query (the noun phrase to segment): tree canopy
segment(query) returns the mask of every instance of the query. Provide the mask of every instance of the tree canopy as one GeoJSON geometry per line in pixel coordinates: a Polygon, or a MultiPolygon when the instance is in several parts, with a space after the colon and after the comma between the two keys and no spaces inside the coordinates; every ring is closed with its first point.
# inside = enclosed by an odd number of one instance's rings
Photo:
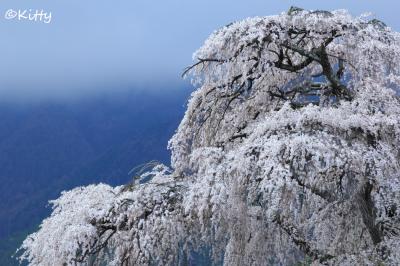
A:
{"type": "Polygon", "coordinates": [[[190,76],[199,87],[192,95],[185,116],[169,144],[172,153],[171,168],[159,165],[142,177],[152,177],[150,181],[113,188],[104,184],[78,188],[65,193],[53,203],[53,214],[43,222],[39,231],[28,237],[22,245],[22,257],[33,265],[92,264],[99,265],[105,261],[113,265],[173,265],[185,260],[190,250],[209,250],[215,263],[230,265],[292,265],[306,261],[318,265],[365,265],[382,264],[395,265],[400,264],[400,152],[400,105],[396,92],[400,84],[400,35],[381,22],[367,16],[353,17],[346,11],[313,11],[291,8],[288,12],[273,16],[250,18],[230,24],[214,32],[194,55],[194,64],[185,70],[184,75],[190,76]]]}

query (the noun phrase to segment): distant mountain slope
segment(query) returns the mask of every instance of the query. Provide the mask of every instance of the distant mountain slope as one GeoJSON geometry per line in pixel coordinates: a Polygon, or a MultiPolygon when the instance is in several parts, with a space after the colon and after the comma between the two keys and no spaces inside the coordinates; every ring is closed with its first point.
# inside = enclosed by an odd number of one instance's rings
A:
{"type": "Polygon", "coordinates": [[[129,179],[128,171],[137,165],[153,160],[169,162],[169,153],[166,148],[167,142],[173,133],[183,115],[185,101],[190,91],[181,88],[181,90],[135,91],[127,91],[66,103],[51,103],[19,106],[0,104],[0,225],[0,265],[8,265],[13,262],[8,258],[10,250],[16,248],[23,235],[35,227],[47,215],[49,210],[45,208],[48,200],[56,198],[61,191],[75,186],[101,182],[109,183],[114,185],[126,183],[129,179]]]}

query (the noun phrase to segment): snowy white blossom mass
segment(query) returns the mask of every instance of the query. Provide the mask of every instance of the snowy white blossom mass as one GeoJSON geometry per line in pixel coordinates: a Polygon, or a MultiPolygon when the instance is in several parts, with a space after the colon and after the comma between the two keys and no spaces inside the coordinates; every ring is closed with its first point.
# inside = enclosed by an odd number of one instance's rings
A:
{"type": "Polygon", "coordinates": [[[396,92],[400,86],[400,35],[378,20],[367,16],[353,17],[345,10],[327,11],[309,11],[292,7],[289,11],[275,16],[250,18],[230,24],[214,32],[194,55],[194,64],[186,69],[184,75],[191,77],[198,88],[191,96],[185,116],[168,146],[172,152],[171,168],[159,165],[138,177],[150,180],[113,188],[104,184],[82,187],[63,193],[59,199],[53,201],[53,214],[42,222],[40,229],[25,240],[20,251],[20,259],[28,261],[30,265],[178,265],[188,260],[192,252],[206,253],[215,264],[238,265],[400,265],[400,102],[396,92]]]}

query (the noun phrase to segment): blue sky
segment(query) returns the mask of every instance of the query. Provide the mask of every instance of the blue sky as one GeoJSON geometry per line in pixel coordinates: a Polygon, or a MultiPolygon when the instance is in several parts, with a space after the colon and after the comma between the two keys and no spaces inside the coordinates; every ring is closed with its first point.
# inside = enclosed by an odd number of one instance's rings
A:
{"type": "Polygon", "coordinates": [[[251,16],[259,16],[276,14],[285,11],[292,5],[310,9],[322,9],[329,10],[341,8],[348,9],[354,16],[369,11],[396,30],[400,30],[399,10],[400,4],[397,0],[321,1],[216,0],[161,0],[144,0],[140,1],[130,0],[0,0],[0,31],[2,35],[0,54],[0,98],[22,97],[31,98],[85,95],[90,92],[123,88],[138,87],[142,88],[179,86],[181,70],[191,62],[192,54],[203,42],[212,31],[230,22],[251,16]],[[4,15],[8,9],[20,10],[29,9],[33,10],[40,9],[52,13],[52,20],[49,24],[29,21],[5,20],[4,15]]]}

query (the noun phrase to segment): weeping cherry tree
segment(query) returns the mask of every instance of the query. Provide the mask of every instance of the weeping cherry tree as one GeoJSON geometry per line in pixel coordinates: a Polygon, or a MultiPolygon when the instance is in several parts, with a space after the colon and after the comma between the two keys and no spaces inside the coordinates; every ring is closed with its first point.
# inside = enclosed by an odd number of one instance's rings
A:
{"type": "Polygon", "coordinates": [[[206,252],[215,264],[234,265],[294,265],[299,262],[317,265],[400,265],[400,105],[396,92],[400,84],[400,35],[380,21],[367,16],[353,17],[346,11],[309,11],[292,7],[288,12],[273,16],[250,18],[230,24],[214,32],[194,55],[194,64],[185,70],[184,75],[191,77],[198,89],[192,93],[185,116],[168,146],[172,152],[171,168],[158,164],[131,184],[114,188],[103,184],[82,187],[63,193],[59,199],[53,201],[53,214],[43,221],[38,231],[29,236],[22,245],[20,259],[35,265],[175,265],[189,261],[193,251],[206,252]]]}

